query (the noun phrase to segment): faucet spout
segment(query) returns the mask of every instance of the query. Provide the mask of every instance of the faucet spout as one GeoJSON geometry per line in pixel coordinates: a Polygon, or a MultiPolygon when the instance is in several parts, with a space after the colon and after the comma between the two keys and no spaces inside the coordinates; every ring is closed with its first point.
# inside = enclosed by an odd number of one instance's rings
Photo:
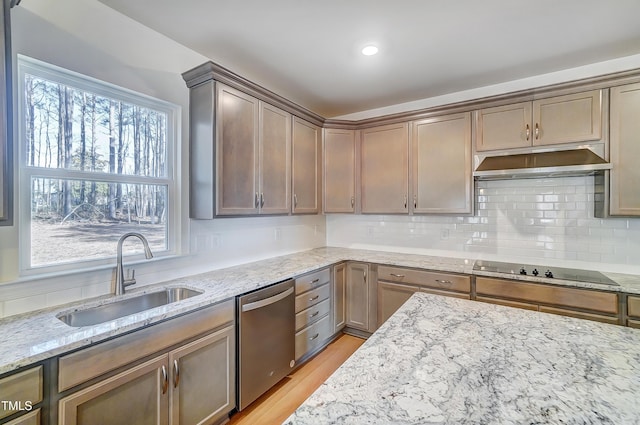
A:
{"type": "Polygon", "coordinates": [[[117,254],[116,279],[114,293],[116,295],[121,295],[125,293],[125,287],[136,284],[135,275],[135,270],[132,278],[125,278],[124,273],[122,255],[122,248],[125,240],[130,237],[137,237],[143,244],[146,259],[151,259],[153,256],[147,240],[142,234],[135,232],[129,232],[121,236],[117,244],[117,254]]]}

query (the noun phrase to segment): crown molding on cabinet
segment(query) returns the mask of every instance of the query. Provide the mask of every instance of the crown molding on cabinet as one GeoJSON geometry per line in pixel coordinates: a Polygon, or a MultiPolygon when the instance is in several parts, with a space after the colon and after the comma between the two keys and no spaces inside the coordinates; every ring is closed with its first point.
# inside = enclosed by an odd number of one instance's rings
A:
{"type": "Polygon", "coordinates": [[[327,119],[215,63],[210,61],[183,73],[182,75],[189,88],[212,79],[230,86],[293,114],[314,124],[325,128],[354,130],[429,118],[441,115],[468,112],[478,109],[492,107],[597,89],[605,89],[615,86],[640,82],[640,69],[636,69],[597,76],[496,95],[400,113],[387,115],[355,121],[331,119],[327,119]]]}
{"type": "Polygon", "coordinates": [[[182,75],[188,87],[191,88],[210,80],[214,80],[239,90],[253,97],[263,101],[312,123],[318,126],[323,126],[325,119],[321,116],[277,94],[215,63],[210,61],[183,73],[182,75]]]}

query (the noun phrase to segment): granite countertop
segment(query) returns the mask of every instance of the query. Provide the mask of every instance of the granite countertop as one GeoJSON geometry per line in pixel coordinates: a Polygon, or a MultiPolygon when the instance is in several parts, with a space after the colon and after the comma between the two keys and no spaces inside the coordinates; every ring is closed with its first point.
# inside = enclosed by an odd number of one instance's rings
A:
{"type": "MultiPolygon", "coordinates": [[[[0,335],[4,336],[0,347],[0,374],[43,360],[195,310],[232,298],[238,295],[342,261],[351,260],[458,273],[492,275],[491,273],[473,271],[474,260],[344,248],[324,247],[199,274],[130,290],[124,296],[116,297],[110,295],[66,305],[0,319],[0,335]],[[105,304],[124,298],[176,286],[192,288],[204,294],[175,303],[145,311],[98,325],[75,328],[68,326],[55,317],[61,314],[105,304]]],[[[557,284],[640,294],[640,276],[606,274],[621,286],[590,284],[557,280],[557,284]]],[[[546,280],[529,276],[513,276],[517,279],[536,282],[546,280]]]]}
{"type": "Polygon", "coordinates": [[[419,293],[414,295],[357,350],[284,424],[291,425],[342,424],[523,424],[543,423],[590,424],[627,424],[640,422],[640,404],[637,400],[640,389],[640,330],[495,305],[419,293]]]}

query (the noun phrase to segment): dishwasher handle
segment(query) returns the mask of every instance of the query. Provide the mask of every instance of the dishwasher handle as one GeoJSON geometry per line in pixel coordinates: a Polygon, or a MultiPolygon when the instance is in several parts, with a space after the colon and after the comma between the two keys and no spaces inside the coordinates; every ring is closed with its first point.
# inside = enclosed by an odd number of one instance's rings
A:
{"type": "Polygon", "coordinates": [[[289,296],[294,293],[294,288],[289,288],[289,289],[268,298],[246,304],[241,307],[242,312],[245,312],[257,309],[277,302],[289,296]]]}

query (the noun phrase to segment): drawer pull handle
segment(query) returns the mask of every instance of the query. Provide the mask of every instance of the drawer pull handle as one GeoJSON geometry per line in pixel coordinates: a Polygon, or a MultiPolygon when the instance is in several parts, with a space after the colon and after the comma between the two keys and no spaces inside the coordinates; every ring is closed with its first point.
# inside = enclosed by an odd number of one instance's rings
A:
{"type": "Polygon", "coordinates": [[[310,341],[312,341],[319,337],[319,333],[316,333],[314,336],[309,338],[310,341]]]}
{"type": "Polygon", "coordinates": [[[310,316],[311,318],[316,317],[319,313],[319,311],[317,311],[310,316]]]}
{"type": "Polygon", "coordinates": [[[320,279],[318,278],[314,279],[309,283],[313,285],[314,284],[318,282],[319,282],[320,279]]]}
{"type": "Polygon", "coordinates": [[[319,295],[316,295],[316,296],[309,299],[309,301],[313,301],[319,298],[319,295]]]}
{"type": "Polygon", "coordinates": [[[163,365],[161,369],[162,375],[162,394],[166,394],[166,393],[168,389],[169,382],[168,381],[168,375],[166,367],[163,365]]]}
{"type": "Polygon", "coordinates": [[[404,278],[405,276],[406,275],[398,274],[390,273],[390,275],[398,278],[404,278]]]}
{"type": "Polygon", "coordinates": [[[444,280],[436,279],[435,281],[441,284],[452,284],[453,282],[449,280],[444,280]]]}

